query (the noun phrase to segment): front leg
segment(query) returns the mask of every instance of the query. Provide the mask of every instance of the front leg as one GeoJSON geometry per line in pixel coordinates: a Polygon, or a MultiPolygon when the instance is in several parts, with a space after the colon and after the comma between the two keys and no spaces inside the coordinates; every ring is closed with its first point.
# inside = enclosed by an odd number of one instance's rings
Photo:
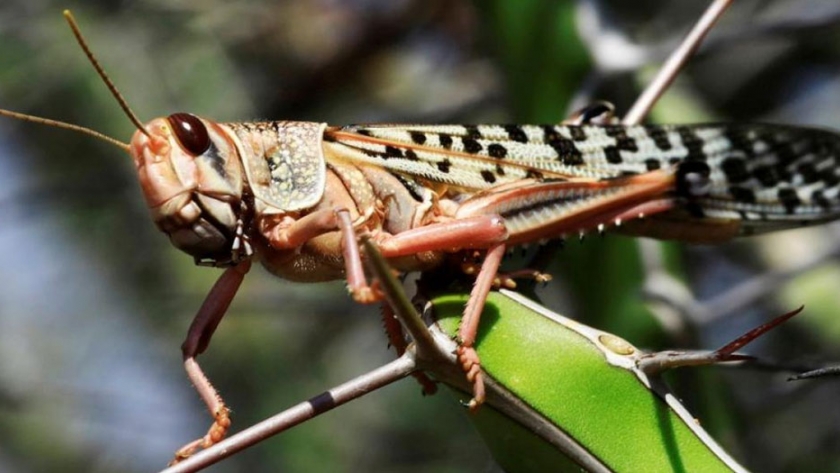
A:
{"type": "Polygon", "coordinates": [[[206,350],[212,336],[232,301],[251,265],[251,260],[245,260],[237,265],[226,269],[208,294],[189,327],[187,336],[181,347],[186,371],[189,378],[215,420],[205,436],[189,443],[177,451],[171,465],[191,456],[198,448],[206,448],[222,440],[225,436],[230,425],[229,410],[223,400],[197,362],[194,358],[206,350]]]}
{"type": "Polygon", "coordinates": [[[344,207],[336,207],[331,209],[319,209],[297,220],[290,217],[286,217],[278,222],[268,222],[261,231],[272,247],[279,250],[291,250],[299,248],[309,241],[321,235],[335,231],[341,231],[341,251],[343,260],[345,264],[345,271],[348,289],[352,297],[358,302],[367,304],[382,300],[369,285],[365,276],[355,229],[351,217],[350,211],[344,207]]]}

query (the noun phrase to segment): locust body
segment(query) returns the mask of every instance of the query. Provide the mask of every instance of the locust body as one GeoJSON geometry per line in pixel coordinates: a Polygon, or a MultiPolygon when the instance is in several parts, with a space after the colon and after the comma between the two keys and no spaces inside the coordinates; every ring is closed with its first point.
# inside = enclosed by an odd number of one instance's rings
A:
{"type": "MultiPolygon", "coordinates": [[[[465,250],[486,250],[459,334],[459,360],[476,389],[470,406],[480,405],[484,397],[480,362],[473,348],[480,314],[505,250],[512,246],[617,226],[630,233],[700,242],[718,241],[740,235],[800,226],[837,218],[840,207],[836,167],[840,138],[831,132],[771,125],[617,126],[567,125],[331,126],[309,122],[215,123],[184,113],[147,124],[151,138],[137,131],[131,144],[145,193],[160,228],[198,262],[222,266],[239,265],[255,256],[271,272],[287,279],[306,282],[346,278],[353,297],[363,303],[376,300],[362,273],[356,235],[368,234],[394,266],[404,271],[426,270],[465,250]],[[164,189],[178,188],[163,174],[143,178],[145,168],[165,163],[190,163],[193,176],[166,200],[164,189]],[[641,224],[632,221],[644,216],[651,217],[641,224]]],[[[210,310],[214,322],[192,332],[183,352],[188,359],[202,351],[236,289],[217,292],[225,302],[210,310]]]]}
{"type": "Polygon", "coordinates": [[[579,125],[401,125],[336,127],[310,122],[251,122],[222,124],[188,114],[178,113],[151,121],[136,132],[128,148],[134,160],[142,188],[156,225],[199,264],[227,267],[197,315],[182,348],[188,373],[216,419],[207,436],[179,450],[178,459],[221,439],[229,425],[228,410],[194,359],[205,348],[255,258],[271,272],[289,280],[311,282],[346,278],[350,292],[360,303],[379,300],[366,281],[356,236],[368,235],[394,267],[404,271],[424,271],[466,251],[485,251],[459,333],[458,359],[475,389],[471,408],[480,405],[484,396],[480,361],[473,347],[483,303],[494,282],[504,251],[513,246],[615,227],[627,233],[697,242],[721,241],[735,236],[801,226],[839,217],[837,160],[840,136],[826,131],[773,125],[609,126],[579,125]]]}
{"type": "Polygon", "coordinates": [[[335,127],[307,122],[218,123],[182,113],[148,123],[151,138],[138,131],[130,144],[142,186],[156,223],[176,245],[203,263],[227,267],[255,253],[270,271],[294,281],[319,281],[346,277],[338,222],[329,215],[342,208],[348,212],[356,232],[370,234],[402,270],[422,270],[441,263],[444,254],[468,248],[486,248],[498,242],[514,245],[589,231],[645,215],[652,221],[619,227],[619,231],[652,233],[660,237],[703,242],[833,220],[840,211],[836,165],[840,136],[826,131],[772,125],[618,126],[517,125],[441,126],[363,126],[335,127]],[[457,222],[483,217],[469,241],[424,234],[421,242],[412,238],[425,227],[460,232],[457,222]],[[690,234],[679,227],[719,229],[723,230],[690,234]],[[157,166],[174,170],[164,174],[157,166]]]}
{"type": "MultiPolygon", "coordinates": [[[[422,271],[474,251],[485,252],[459,333],[459,362],[475,387],[473,407],[481,404],[484,395],[480,362],[473,348],[479,317],[505,251],[512,246],[611,228],[627,233],[697,242],[722,241],[736,236],[795,227],[836,219],[840,213],[838,158],[840,154],[840,134],[819,130],[773,125],[609,126],[581,125],[400,125],[335,127],[312,122],[264,122],[218,123],[183,112],[143,124],[126,147],[134,161],[143,193],[156,225],[199,264],[227,267],[198,312],[182,347],[187,373],[216,420],[207,435],[179,450],[176,460],[222,439],[230,423],[228,410],[194,359],[204,350],[254,259],[278,276],[294,281],[311,282],[346,278],[352,296],[362,302],[376,301],[378,296],[366,283],[356,237],[367,234],[393,266],[403,271],[422,271]]],[[[5,110],[6,115],[28,118],[5,110]]]]}

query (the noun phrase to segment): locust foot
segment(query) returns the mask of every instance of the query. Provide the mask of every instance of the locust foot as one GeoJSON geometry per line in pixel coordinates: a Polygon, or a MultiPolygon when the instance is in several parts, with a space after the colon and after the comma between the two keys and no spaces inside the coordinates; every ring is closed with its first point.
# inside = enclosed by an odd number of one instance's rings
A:
{"type": "Polygon", "coordinates": [[[178,450],[169,465],[172,466],[189,457],[198,450],[207,448],[223,440],[231,424],[229,408],[222,406],[213,414],[214,420],[206,435],[187,444],[178,450]]]}
{"type": "Polygon", "coordinates": [[[384,294],[380,288],[377,281],[375,281],[369,285],[365,284],[365,285],[348,286],[348,291],[353,299],[360,304],[371,304],[383,301],[385,297],[384,294]]]}
{"type": "Polygon", "coordinates": [[[471,412],[477,412],[478,408],[485,402],[485,387],[479,357],[474,348],[461,345],[456,352],[458,361],[465,373],[468,381],[472,384],[473,392],[473,398],[466,404],[471,412]]]}

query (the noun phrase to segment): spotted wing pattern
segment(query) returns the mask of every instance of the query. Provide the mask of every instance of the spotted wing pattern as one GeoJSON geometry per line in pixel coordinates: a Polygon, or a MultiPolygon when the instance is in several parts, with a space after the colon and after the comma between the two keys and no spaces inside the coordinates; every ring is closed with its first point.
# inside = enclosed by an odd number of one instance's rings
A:
{"type": "Polygon", "coordinates": [[[840,216],[840,136],[830,131],[777,125],[751,124],[722,125],[570,126],[550,125],[363,125],[329,128],[325,133],[325,145],[334,155],[387,168],[397,175],[420,182],[436,182],[476,191],[527,178],[548,179],[608,179],[660,169],[679,169],[684,162],[705,162],[708,181],[702,192],[683,195],[675,188],[677,202],[686,204],[693,216],[742,221],[747,232],[820,222],[840,216]]]}

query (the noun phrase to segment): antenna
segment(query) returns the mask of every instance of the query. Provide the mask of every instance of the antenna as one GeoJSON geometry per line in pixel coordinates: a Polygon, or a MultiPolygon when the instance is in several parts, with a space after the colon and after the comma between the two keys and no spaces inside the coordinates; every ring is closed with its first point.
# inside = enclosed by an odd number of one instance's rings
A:
{"type": "Polygon", "coordinates": [[[55,127],[79,132],[96,138],[117,146],[128,152],[130,148],[129,144],[123,142],[99,132],[82,126],[55,120],[35,116],[12,111],[3,109],[0,109],[0,116],[5,116],[24,121],[32,122],[55,127]]]}
{"type": "MultiPolygon", "coordinates": [[[[63,14],[83,51],[126,115],[140,132],[151,138],[151,136],[144,126],[132,111],[125,100],[97,60],[84,39],[72,14],[69,10],[65,10],[63,14]]],[[[11,118],[69,130],[85,134],[119,147],[130,152],[130,145],[95,130],[78,125],[8,110],[0,108],[0,116],[5,116],[11,118]]]]}
{"type": "Polygon", "coordinates": [[[69,10],[64,10],[63,14],[69,25],[78,43],[83,50],[90,62],[106,85],[113,96],[117,101],[126,115],[136,127],[140,131],[150,138],[151,136],[144,126],[130,108],[124,98],[113,83],[91,51],[84,38],[75,19],[69,10]]]}

